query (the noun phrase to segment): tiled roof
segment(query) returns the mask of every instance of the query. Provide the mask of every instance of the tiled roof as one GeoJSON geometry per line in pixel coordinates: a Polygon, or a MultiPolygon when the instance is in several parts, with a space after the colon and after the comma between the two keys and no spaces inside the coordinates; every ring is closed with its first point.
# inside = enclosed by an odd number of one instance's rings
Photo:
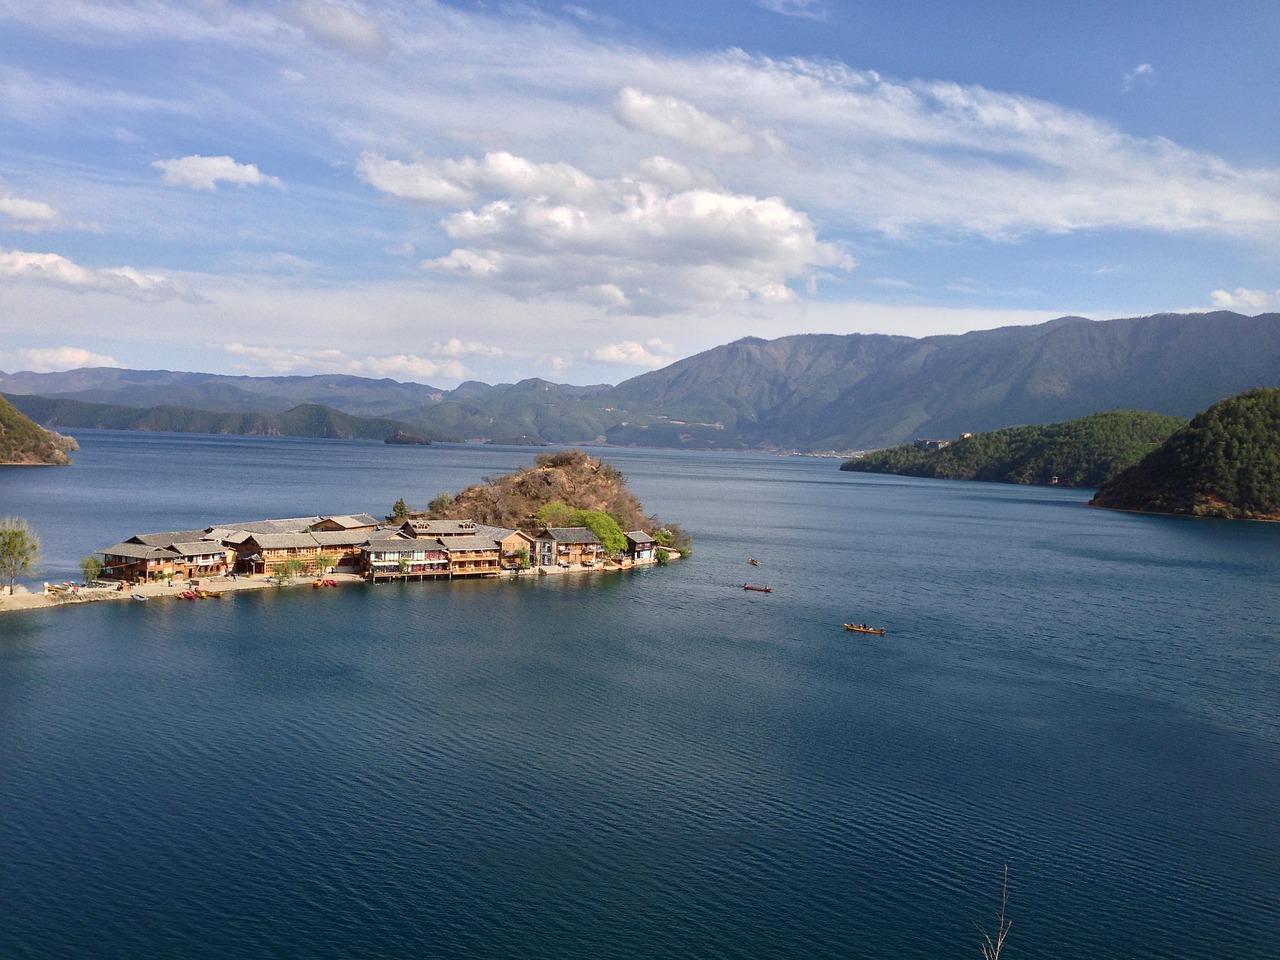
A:
{"type": "Polygon", "coordinates": [[[406,520],[402,528],[410,529],[418,536],[462,536],[475,534],[477,526],[473,520],[456,519],[414,520],[406,520]]]}
{"type": "Polygon", "coordinates": [[[184,556],[223,554],[225,550],[220,543],[210,540],[200,540],[192,542],[168,544],[168,546],[179,555],[184,556]]]}
{"type": "Polygon", "coordinates": [[[297,533],[305,532],[314,524],[318,522],[323,518],[317,516],[298,518],[269,519],[225,524],[220,524],[217,529],[241,531],[246,531],[251,533],[274,534],[297,533]]]}
{"type": "Polygon", "coordinates": [[[547,532],[554,541],[561,543],[575,544],[584,543],[588,544],[600,542],[596,534],[587,527],[572,527],[570,528],[547,528],[547,532]]]}
{"type": "Polygon", "coordinates": [[[126,541],[95,552],[108,556],[116,556],[134,559],[146,559],[178,556],[175,552],[163,546],[156,546],[126,541]]]}
{"type": "Polygon", "coordinates": [[[314,535],[309,533],[260,533],[248,538],[261,549],[271,550],[282,549],[302,549],[318,547],[319,543],[314,535]]]}
{"type": "Polygon", "coordinates": [[[322,546],[356,546],[369,540],[370,534],[377,531],[361,530],[344,530],[342,531],[314,531],[309,534],[322,546]]]}
{"type": "Polygon", "coordinates": [[[476,523],[475,528],[475,535],[498,540],[502,540],[520,531],[517,531],[512,529],[476,523]]]}
{"type": "Polygon", "coordinates": [[[378,521],[372,516],[368,514],[360,514],[358,515],[334,515],[320,518],[319,522],[327,521],[338,524],[348,529],[359,527],[363,527],[376,526],[378,521]]]}
{"type": "Polygon", "coordinates": [[[475,536],[451,536],[441,541],[447,551],[472,551],[483,550],[492,551],[497,549],[497,542],[494,538],[475,536]]]}
{"type": "Polygon", "coordinates": [[[191,542],[206,539],[206,532],[202,530],[186,530],[181,531],[140,534],[131,537],[127,542],[157,546],[166,546],[171,543],[178,542],[191,542]]]}

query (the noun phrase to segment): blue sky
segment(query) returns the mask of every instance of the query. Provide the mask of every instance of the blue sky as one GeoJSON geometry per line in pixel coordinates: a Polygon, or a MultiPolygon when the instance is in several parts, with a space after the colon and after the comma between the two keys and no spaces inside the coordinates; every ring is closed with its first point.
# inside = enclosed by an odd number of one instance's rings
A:
{"type": "Polygon", "coordinates": [[[732,0],[568,3],[153,0],[118,2],[0,0],[0,370],[54,370],[95,364],[253,374],[347,373],[452,386],[466,379],[613,383],[742,336],[865,332],[921,336],[1031,323],[1070,314],[1102,319],[1177,310],[1280,311],[1280,8],[1271,2],[869,3],[834,0],[732,0]]]}

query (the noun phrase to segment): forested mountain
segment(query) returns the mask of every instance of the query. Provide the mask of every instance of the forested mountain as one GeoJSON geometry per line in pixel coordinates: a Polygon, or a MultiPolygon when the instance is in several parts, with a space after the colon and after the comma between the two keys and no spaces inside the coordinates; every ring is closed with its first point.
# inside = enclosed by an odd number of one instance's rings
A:
{"type": "Polygon", "coordinates": [[[1152,453],[1102,486],[1091,502],[1101,507],[1173,514],[1280,520],[1280,389],[1257,389],[1218,403],[1197,416],[1152,453]]]}
{"type": "Polygon", "coordinates": [[[1142,459],[1186,423],[1184,419],[1139,411],[1110,411],[1058,424],[1015,427],[969,436],[937,449],[925,449],[909,444],[876,452],[845,462],[840,468],[847,471],[1024,484],[1057,484],[1076,487],[1094,487],[1142,459]]]}
{"type": "Polygon", "coordinates": [[[66,465],[72,462],[67,452],[79,448],[73,439],[59,435],[41,427],[0,396],[0,465],[66,465]]]}
{"type": "Polygon", "coordinates": [[[922,338],[882,335],[796,335],[769,341],[746,337],[617,385],[570,386],[537,379],[493,386],[469,381],[452,390],[356,377],[236,377],[98,368],[58,374],[0,374],[0,393],[38,395],[138,407],[181,405],[218,413],[282,413],[302,403],[321,404],[354,416],[375,416],[397,422],[397,428],[435,438],[527,438],[532,442],[589,443],[687,448],[846,451],[886,448],[917,437],[948,438],[1021,424],[1057,423],[1112,409],[1147,410],[1186,418],[1221,398],[1260,386],[1280,386],[1280,313],[1250,317],[1222,312],[1096,321],[1067,317],[1037,325],[922,338]]]}
{"type": "MultiPolygon", "coordinates": [[[[1230,313],[1160,316],[1099,322],[1067,317],[1039,325],[917,339],[869,335],[787,337],[769,342],[746,338],[621,384],[612,396],[621,407],[660,410],[671,419],[719,423],[718,431],[749,446],[776,446],[810,451],[883,448],[917,437],[948,438],[1020,424],[1059,422],[1110,409],[1137,409],[1187,417],[1218,399],[1256,386],[1280,385],[1280,314],[1250,318],[1230,313]]],[[[612,429],[607,433],[612,442],[641,442],[639,430],[612,429]]],[[[711,428],[691,427],[685,432],[702,439],[711,428]]]]}

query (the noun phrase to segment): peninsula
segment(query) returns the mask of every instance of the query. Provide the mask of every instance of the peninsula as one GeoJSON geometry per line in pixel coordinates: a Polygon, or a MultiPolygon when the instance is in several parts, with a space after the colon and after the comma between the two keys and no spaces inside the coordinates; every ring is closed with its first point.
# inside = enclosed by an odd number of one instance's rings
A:
{"type": "Polygon", "coordinates": [[[1049,425],[1012,427],[984,433],[964,434],[957,439],[919,439],[911,443],[866,454],[842,463],[841,470],[949,479],[976,480],[1021,484],[1096,487],[1151,452],[1188,421],[1150,412],[1116,410],[1049,425]]]}
{"type": "MultiPolygon", "coordinates": [[[[382,521],[369,514],[313,516],[231,522],[190,530],[137,533],[99,551],[102,569],[94,585],[46,584],[43,602],[59,602],[143,596],[182,596],[192,600],[234,589],[299,583],[322,587],[345,583],[504,577],[626,570],[665,563],[690,554],[690,538],[679,526],[646,516],[618,469],[577,449],[539,455],[535,464],[506,477],[489,478],[456,494],[440,494],[426,510],[414,511],[401,499],[382,521]]],[[[0,610],[32,607],[41,603],[19,597],[0,603],[0,610]]]]}
{"type": "Polygon", "coordinates": [[[7,399],[0,395],[0,465],[67,465],[71,463],[69,452],[79,449],[74,439],[41,427],[11,404],[7,399]]]}
{"type": "Polygon", "coordinates": [[[1141,461],[1102,485],[1090,504],[1113,509],[1192,516],[1280,521],[1280,388],[1259,388],[1213,404],[1141,461]]]}

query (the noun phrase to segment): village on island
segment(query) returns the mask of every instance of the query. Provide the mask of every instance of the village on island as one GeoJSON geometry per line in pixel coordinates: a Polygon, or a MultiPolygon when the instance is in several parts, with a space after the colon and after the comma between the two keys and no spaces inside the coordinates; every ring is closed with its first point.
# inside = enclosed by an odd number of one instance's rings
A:
{"type": "Polygon", "coordinates": [[[339,578],[372,582],[511,576],[611,569],[618,570],[662,562],[674,554],[642,530],[625,532],[626,550],[609,556],[596,533],[586,527],[542,527],[529,532],[487,525],[464,519],[431,519],[411,517],[398,522],[380,522],[368,513],[252,521],[185,531],[141,533],[96,552],[104,558],[100,580],[116,582],[120,592],[142,585],[161,584],[181,589],[207,589],[214,578],[239,582],[240,578],[283,581],[297,577],[314,577],[313,585],[335,585],[339,578]]]}

